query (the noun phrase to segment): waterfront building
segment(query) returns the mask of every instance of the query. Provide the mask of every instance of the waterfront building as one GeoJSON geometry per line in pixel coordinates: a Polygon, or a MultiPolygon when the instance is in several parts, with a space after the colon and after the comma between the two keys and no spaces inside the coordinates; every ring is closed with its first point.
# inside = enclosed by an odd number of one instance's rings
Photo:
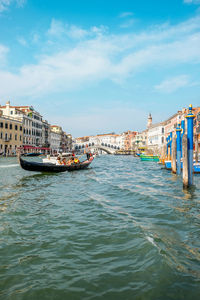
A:
{"type": "Polygon", "coordinates": [[[42,120],[42,146],[44,149],[45,147],[48,152],[50,149],[51,139],[50,141],[51,135],[51,126],[48,122],[47,120],[42,120]]]}
{"type": "Polygon", "coordinates": [[[68,152],[72,150],[72,135],[70,134],[65,133],[67,132],[62,131],[61,144],[62,152],[68,152]]]}
{"type": "Polygon", "coordinates": [[[5,116],[3,114],[2,110],[0,110],[0,153],[1,153],[5,155],[12,155],[16,154],[16,150],[22,146],[23,142],[23,126],[22,122],[11,117],[5,116]]]}
{"type": "Polygon", "coordinates": [[[174,131],[174,134],[177,127],[178,123],[180,123],[182,119],[184,119],[185,114],[186,116],[187,110],[185,109],[185,108],[181,110],[183,111],[179,111],[170,117],[165,121],[165,142],[166,140],[166,139],[169,135],[172,131],[172,134],[174,131]]]}
{"type": "Polygon", "coordinates": [[[132,142],[135,146],[136,150],[141,150],[141,151],[146,149],[147,147],[147,140],[148,130],[145,130],[140,133],[137,133],[133,139],[133,142],[132,142]]]}
{"type": "Polygon", "coordinates": [[[35,147],[42,147],[42,117],[37,111],[36,112],[32,106],[12,106],[10,105],[10,101],[8,101],[5,106],[0,106],[0,108],[3,112],[3,115],[10,117],[11,117],[22,122],[23,124],[23,146],[26,151],[35,147]]]}
{"type": "Polygon", "coordinates": [[[134,146],[133,142],[135,139],[136,134],[137,136],[137,132],[135,131],[130,131],[130,130],[124,133],[125,136],[124,141],[124,150],[128,151],[133,150],[134,150],[135,147],[134,146]]]}
{"type": "Polygon", "coordinates": [[[166,121],[158,123],[151,125],[148,129],[148,138],[147,140],[148,150],[150,150],[154,153],[158,153],[163,145],[164,145],[165,141],[165,127],[166,121]]]}
{"type": "Polygon", "coordinates": [[[50,138],[50,144],[51,152],[54,153],[62,152],[62,128],[60,126],[56,125],[51,125],[50,138]]]}

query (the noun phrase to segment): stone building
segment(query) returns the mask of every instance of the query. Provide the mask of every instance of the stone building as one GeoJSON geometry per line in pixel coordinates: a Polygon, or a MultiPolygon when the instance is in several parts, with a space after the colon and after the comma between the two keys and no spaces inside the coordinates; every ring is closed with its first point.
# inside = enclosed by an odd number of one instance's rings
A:
{"type": "Polygon", "coordinates": [[[17,148],[21,147],[23,143],[23,126],[22,122],[11,117],[5,116],[4,116],[2,111],[0,109],[0,153],[4,155],[12,155],[16,154],[16,152],[17,148]]]}

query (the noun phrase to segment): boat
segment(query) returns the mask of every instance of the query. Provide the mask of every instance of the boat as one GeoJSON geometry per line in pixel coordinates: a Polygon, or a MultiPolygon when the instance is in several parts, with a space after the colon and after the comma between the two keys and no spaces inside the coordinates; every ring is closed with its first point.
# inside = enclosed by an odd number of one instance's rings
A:
{"type": "Polygon", "coordinates": [[[140,157],[141,160],[144,161],[154,161],[158,162],[159,160],[159,156],[155,155],[147,155],[141,154],[140,157]]]}
{"type": "MultiPolygon", "coordinates": [[[[193,173],[198,174],[200,173],[200,162],[195,162],[194,160],[193,165],[193,173]]],[[[171,160],[167,160],[169,161],[165,161],[165,167],[167,170],[171,170],[172,168],[171,164],[171,160]]],[[[183,165],[181,161],[181,170],[183,167],[183,165]]]]}
{"type": "Polygon", "coordinates": [[[34,156],[39,156],[43,154],[44,153],[40,153],[33,152],[29,153],[22,154],[24,155],[23,156],[33,157],[34,156]]]}
{"type": "Polygon", "coordinates": [[[46,163],[27,161],[25,160],[20,157],[19,158],[19,163],[21,167],[25,170],[30,171],[54,173],[58,173],[61,172],[78,170],[87,168],[91,163],[93,161],[93,157],[92,157],[88,160],[78,163],[73,163],[70,165],[58,165],[50,163],[46,163]]]}

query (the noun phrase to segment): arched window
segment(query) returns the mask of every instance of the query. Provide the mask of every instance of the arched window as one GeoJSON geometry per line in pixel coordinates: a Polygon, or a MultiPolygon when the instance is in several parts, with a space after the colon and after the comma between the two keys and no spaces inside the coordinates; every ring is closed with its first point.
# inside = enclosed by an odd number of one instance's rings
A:
{"type": "Polygon", "coordinates": [[[107,146],[107,143],[105,143],[105,146],[107,146]]]}
{"type": "Polygon", "coordinates": [[[104,146],[104,143],[101,143],[102,146],[104,146]]]}
{"type": "Polygon", "coordinates": [[[92,143],[92,146],[94,146],[94,143],[92,143]]]}
{"type": "Polygon", "coordinates": [[[91,145],[91,143],[89,143],[89,148],[91,145]]]}

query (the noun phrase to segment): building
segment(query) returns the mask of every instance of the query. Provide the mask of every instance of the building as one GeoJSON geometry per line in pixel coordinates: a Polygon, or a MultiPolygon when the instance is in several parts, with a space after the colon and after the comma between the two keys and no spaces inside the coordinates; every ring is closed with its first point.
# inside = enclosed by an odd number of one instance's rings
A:
{"type": "Polygon", "coordinates": [[[20,121],[23,125],[23,146],[25,150],[31,149],[35,147],[42,147],[42,134],[43,126],[42,117],[37,111],[36,112],[32,106],[12,106],[10,105],[10,101],[8,101],[5,106],[0,106],[0,108],[3,112],[3,115],[20,121]]]}
{"type": "Polygon", "coordinates": [[[50,138],[50,144],[51,152],[54,153],[62,152],[62,128],[59,126],[55,125],[51,125],[50,138]]]}
{"type": "Polygon", "coordinates": [[[16,152],[17,148],[21,147],[23,143],[23,126],[22,122],[11,117],[5,116],[4,116],[2,111],[0,109],[0,153],[4,155],[12,155],[16,154],[16,152]]]}
{"type": "Polygon", "coordinates": [[[42,147],[47,149],[48,152],[50,150],[51,140],[51,126],[48,122],[47,120],[42,120],[42,147]]]}
{"type": "Polygon", "coordinates": [[[167,122],[162,122],[155,124],[151,125],[148,129],[147,142],[148,150],[152,150],[154,153],[158,153],[163,145],[164,145],[165,141],[165,123],[167,122]]]}

